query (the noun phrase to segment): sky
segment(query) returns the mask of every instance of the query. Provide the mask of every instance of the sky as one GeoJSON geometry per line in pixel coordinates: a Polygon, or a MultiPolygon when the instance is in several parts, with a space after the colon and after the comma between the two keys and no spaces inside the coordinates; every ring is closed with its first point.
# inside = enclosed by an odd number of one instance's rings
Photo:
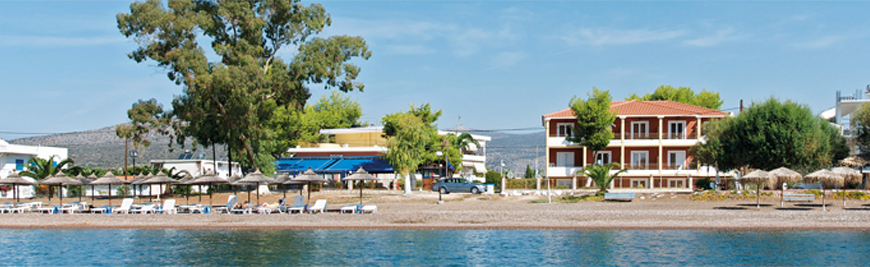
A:
{"type": "MultiPolygon", "coordinates": [[[[849,95],[870,85],[870,52],[870,22],[866,15],[870,2],[754,1],[673,2],[613,1],[322,1],[333,22],[320,36],[344,35],[363,36],[373,54],[369,60],[353,60],[362,69],[358,81],[365,84],[365,91],[346,94],[361,103],[364,121],[378,125],[384,115],[426,103],[444,111],[438,123],[440,128],[463,127],[478,129],[521,129],[541,127],[541,115],[566,108],[573,95],[584,97],[594,88],[609,90],[615,100],[621,100],[633,93],[640,95],[653,92],[660,85],[682,86],[721,93],[723,111],[735,111],[742,99],[747,106],[773,97],[807,105],[816,114],[834,106],[837,90],[849,95]]],[[[115,15],[129,10],[130,1],[0,1],[0,115],[0,137],[7,140],[45,133],[61,133],[95,129],[127,122],[126,112],[136,100],[155,98],[169,109],[172,98],[182,92],[152,60],[140,64],[126,57],[137,45],[118,32],[115,15]]],[[[311,103],[329,92],[320,85],[311,85],[311,103]]],[[[295,52],[288,48],[279,54],[289,60],[295,52]]]]}

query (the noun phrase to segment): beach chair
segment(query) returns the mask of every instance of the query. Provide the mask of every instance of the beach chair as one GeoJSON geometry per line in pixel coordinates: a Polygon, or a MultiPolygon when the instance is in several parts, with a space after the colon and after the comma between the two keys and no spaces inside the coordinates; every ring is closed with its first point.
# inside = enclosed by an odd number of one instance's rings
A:
{"type": "Polygon", "coordinates": [[[315,203],[309,210],[309,212],[313,214],[314,213],[319,211],[321,213],[325,212],[326,208],[327,200],[325,199],[317,199],[315,203]]]}
{"type": "Polygon", "coordinates": [[[356,213],[360,211],[362,207],[363,206],[357,205],[353,205],[351,206],[347,206],[343,207],[340,209],[340,213],[350,212],[351,213],[356,213]]]}
{"type": "Polygon", "coordinates": [[[112,211],[113,215],[115,213],[120,213],[129,214],[130,211],[134,200],[133,198],[124,198],[122,202],[121,206],[117,208],[113,208],[112,211]]]}
{"type": "Polygon", "coordinates": [[[375,205],[366,205],[362,207],[361,212],[362,213],[376,213],[377,211],[377,206],[375,205]]]}
{"type": "Polygon", "coordinates": [[[142,214],[151,213],[153,214],[155,211],[156,204],[150,204],[146,205],[143,205],[137,208],[134,208],[129,211],[132,213],[138,213],[142,214]]]}
{"type": "Polygon", "coordinates": [[[87,205],[87,202],[75,202],[73,203],[69,203],[72,205],[68,205],[60,209],[60,213],[62,213],[66,212],[70,214],[71,214],[75,212],[80,212],[84,209],[82,208],[87,205]]]}
{"type": "Polygon", "coordinates": [[[26,211],[32,211],[34,207],[41,207],[41,202],[38,203],[38,206],[36,202],[31,202],[29,203],[24,203],[20,204],[16,207],[12,208],[11,211],[13,213],[23,213],[26,211]]]}
{"type": "Polygon", "coordinates": [[[287,213],[289,214],[295,211],[296,211],[300,213],[304,213],[306,205],[305,204],[305,200],[304,196],[296,196],[294,199],[294,203],[292,207],[287,208],[287,213]]]}
{"type": "Polygon", "coordinates": [[[224,212],[229,213],[230,213],[230,209],[237,203],[237,196],[235,195],[231,195],[228,197],[228,201],[226,205],[227,206],[217,206],[212,210],[216,213],[224,212]]]}
{"type": "Polygon", "coordinates": [[[44,207],[36,208],[35,211],[41,213],[46,213],[53,214],[58,212],[58,210],[62,207],[58,206],[54,206],[52,207],[44,207]]]}
{"type": "Polygon", "coordinates": [[[257,212],[261,214],[269,214],[273,213],[277,211],[279,213],[283,213],[282,209],[281,211],[281,206],[279,203],[277,206],[271,207],[259,207],[257,208],[257,212]]]}
{"type": "Polygon", "coordinates": [[[103,205],[105,206],[90,209],[90,210],[92,214],[99,213],[106,214],[111,212],[112,206],[107,205],[103,205]]]}
{"type": "Polygon", "coordinates": [[[175,206],[176,200],[174,199],[166,199],[164,202],[163,206],[158,209],[157,212],[159,212],[162,214],[177,214],[177,209],[175,206]]]}

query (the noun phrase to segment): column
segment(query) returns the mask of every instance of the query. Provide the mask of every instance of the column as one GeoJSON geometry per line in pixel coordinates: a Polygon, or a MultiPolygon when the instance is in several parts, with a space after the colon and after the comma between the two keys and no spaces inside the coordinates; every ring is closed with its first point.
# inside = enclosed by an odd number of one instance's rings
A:
{"type": "MultiPolygon", "coordinates": [[[[620,169],[625,168],[625,131],[625,122],[626,116],[619,116],[621,122],[620,129],[620,169]]],[[[611,182],[610,188],[613,189],[615,186],[615,182],[611,182]]],[[[621,179],[619,178],[623,175],[621,173],[616,179],[621,179]]]]}
{"type": "MultiPolygon", "coordinates": [[[[550,156],[549,152],[550,148],[549,142],[550,126],[550,120],[549,118],[544,120],[545,134],[545,168],[544,177],[548,178],[549,176],[550,161],[549,160],[550,156]]],[[[540,190],[541,179],[539,177],[535,177],[536,181],[536,190],[540,190]]]]}
{"type": "MultiPolygon", "coordinates": [[[[696,124],[696,129],[697,127],[696,134],[696,139],[699,140],[698,142],[699,142],[702,135],[702,131],[701,122],[702,124],[701,116],[696,116],[697,121],[696,124]]],[[[701,173],[701,166],[700,164],[696,164],[697,167],[696,174],[700,175],[701,173]]],[[[693,162],[695,160],[693,156],[692,158],[693,162]]],[[[687,152],[687,160],[688,158],[688,150],[687,152]]]]}
{"type": "Polygon", "coordinates": [[[573,177],[572,175],[572,188],[570,189],[574,190],[577,190],[577,178],[575,174],[573,177]]]}
{"type": "MultiPolygon", "coordinates": [[[[663,173],[662,171],[663,169],[663,137],[664,133],[663,128],[663,120],[664,116],[658,116],[658,133],[659,137],[658,154],[658,168],[660,177],[663,173]]],[[[654,188],[654,184],[651,183],[651,188],[654,188]]]]}

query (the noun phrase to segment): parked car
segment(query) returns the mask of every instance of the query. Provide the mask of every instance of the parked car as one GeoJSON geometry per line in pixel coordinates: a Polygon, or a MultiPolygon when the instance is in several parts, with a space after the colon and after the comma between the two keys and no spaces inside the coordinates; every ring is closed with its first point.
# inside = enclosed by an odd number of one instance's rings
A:
{"type": "Polygon", "coordinates": [[[462,178],[445,178],[433,184],[432,189],[434,191],[439,191],[443,194],[446,194],[454,192],[460,193],[461,192],[466,192],[474,194],[478,194],[486,192],[486,186],[482,184],[476,183],[466,179],[462,178]]]}

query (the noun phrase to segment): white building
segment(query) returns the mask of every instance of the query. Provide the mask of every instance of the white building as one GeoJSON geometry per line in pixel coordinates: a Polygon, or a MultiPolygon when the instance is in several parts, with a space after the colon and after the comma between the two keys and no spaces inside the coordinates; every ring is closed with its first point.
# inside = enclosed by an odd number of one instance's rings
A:
{"type": "MultiPolygon", "coordinates": [[[[68,158],[68,148],[40,146],[34,146],[10,144],[0,138],[0,179],[5,178],[14,172],[18,172],[27,170],[27,162],[32,158],[40,158],[47,159],[54,155],[54,162],[56,163],[68,158]]],[[[33,197],[35,193],[33,186],[18,186],[20,197],[25,198],[33,197]]],[[[12,198],[12,190],[0,193],[0,198],[12,198]]],[[[22,177],[25,179],[33,179],[29,177],[22,177]]]]}

